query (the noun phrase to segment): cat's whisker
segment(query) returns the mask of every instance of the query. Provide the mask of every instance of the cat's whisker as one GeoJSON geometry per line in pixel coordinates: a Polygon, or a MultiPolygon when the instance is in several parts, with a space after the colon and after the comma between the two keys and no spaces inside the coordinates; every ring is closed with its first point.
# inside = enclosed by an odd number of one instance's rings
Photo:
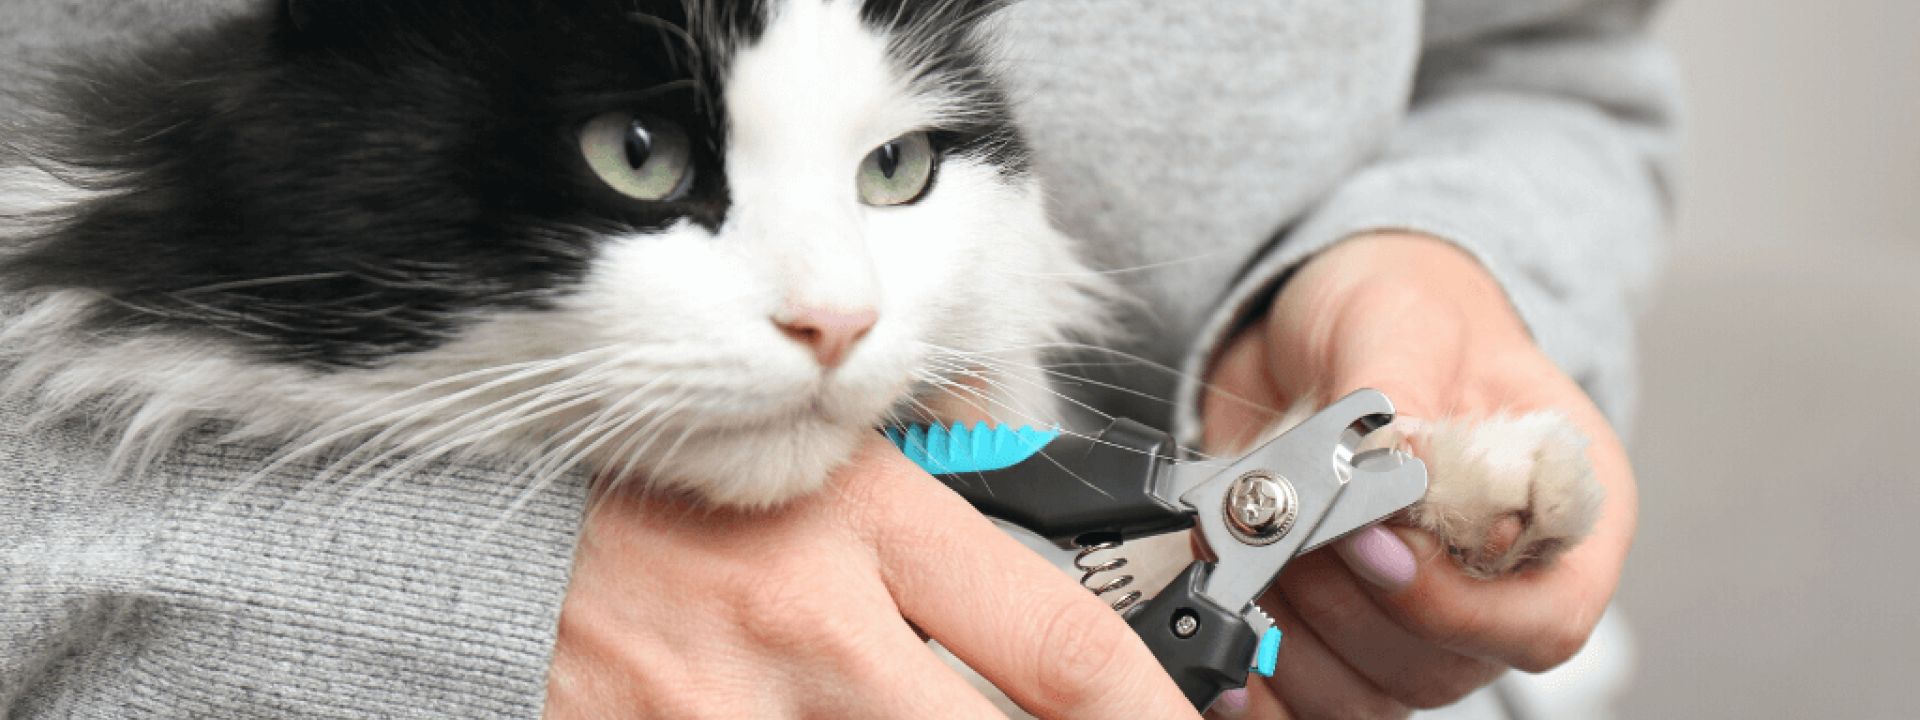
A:
{"type": "MultiPolygon", "coordinates": [[[[1055,369],[1056,365],[1025,363],[987,356],[974,356],[969,358],[983,364],[993,363],[999,366],[1025,368],[1054,377],[1080,384],[1088,385],[1164,404],[1173,404],[1171,400],[1143,391],[1097,380],[1055,369]]],[[[1101,414],[1108,419],[1113,419],[1103,413],[1101,414]]]]}
{"type": "MultiPolygon", "coordinates": [[[[502,490],[519,485],[523,479],[528,480],[529,488],[549,481],[579,460],[569,448],[594,434],[598,419],[606,414],[604,410],[580,418],[542,440],[532,448],[538,453],[534,458],[521,460],[522,469],[510,480],[502,485],[502,490]],[[562,438],[573,438],[564,442],[555,442],[562,438]],[[556,460],[569,460],[556,465],[556,460]]],[[[597,400],[598,396],[586,396],[580,400],[597,400]]],[[[500,520],[510,516],[512,507],[500,520]]],[[[489,527],[497,527],[497,522],[489,527]]]]}
{"type": "Polygon", "coordinates": [[[268,286],[337,279],[349,276],[344,272],[322,272],[295,275],[277,276],[225,282],[186,288],[168,293],[178,299],[187,295],[217,293],[268,286]]]}
{"type": "Polygon", "coordinates": [[[966,357],[997,357],[998,353],[1020,351],[1059,349],[1092,352],[1122,359],[1135,367],[1144,367],[1177,379],[1196,381],[1209,390],[1217,390],[1214,386],[1201,378],[1173,367],[1121,350],[1071,341],[1054,341],[1021,345],[1006,346],[987,350],[967,351],[922,341],[922,344],[950,355],[966,357]]]}
{"type": "MultiPolygon", "coordinates": [[[[999,351],[967,351],[950,348],[931,343],[921,343],[947,354],[984,365],[1026,368],[1069,381],[1085,384],[1163,404],[1172,404],[1173,401],[1141,391],[1055,370],[1048,366],[1014,361],[996,356],[999,351]]],[[[1056,347],[1099,350],[1183,378],[1191,376],[1123,352],[1073,343],[1046,343],[1030,346],[1035,348],[1056,347]]],[[[1277,415],[1284,411],[1267,403],[1255,401],[1225,390],[1211,383],[1202,382],[1200,386],[1210,393],[1277,415]]],[[[1112,416],[1049,387],[1049,391],[1066,401],[1110,420],[1112,416]]],[[[1189,447],[1188,452],[1195,456],[1197,462],[1220,459],[1189,447]]],[[[1004,373],[1009,377],[1019,377],[1019,373],[1004,373]]]]}
{"type": "MultiPolygon", "coordinates": [[[[1039,383],[1014,373],[1004,373],[1004,377],[1012,378],[1036,385],[1044,391],[1053,393],[1062,399],[1080,406],[1109,420],[1114,418],[1054,390],[1043,383],[1039,383]]],[[[1077,437],[1101,444],[1131,452],[1138,452],[1139,449],[1105,441],[1096,436],[1075,431],[1057,423],[1053,429],[1060,433],[1077,437]]],[[[958,372],[972,376],[998,387],[1005,388],[1001,382],[976,371],[962,369],[958,372]]],[[[954,383],[947,381],[953,385],[978,394],[980,390],[964,383],[954,383]]],[[[1207,457],[1203,456],[1195,462],[1205,462],[1207,457]]]]}
{"type": "MultiPolygon", "coordinates": [[[[1059,391],[1046,384],[1024,377],[1019,373],[1001,373],[990,373],[1005,378],[1017,379],[1057,398],[1107,420],[1113,420],[1112,416],[1084,402],[1059,391]]],[[[1009,388],[999,379],[963,366],[956,366],[955,372],[973,377],[1004,390],[1009,388]]],[[[969,359],[976,361],[983,360],[977,357],[969,359]]]]}
{"type": "MultiPolygon", "coordinates": [[[[518,363],[473,371],[429,382],[391,395],[376,405],[392,405],[407,397],[490,374],[524,368],[509,375],[423,403],[404,405],[393,411],[374,417],[349,423],[337,421],[324,424],[293,441],[295,449],[316,445],[328,445],[374,426],[406,426],[420,416],[507,384],[568,368],[566,363],[561,359],[518,363]]],[[[372,441],[377,442],[383,438],[377,435],[372,441]]]]}
{"type": "MultiPolygon", "coordinates": [[[[960,383],[942,379],[936,383],[951,394],[955,394],[955,389],[996,404],[1004,405],[981,389],[964,383],[960,383]]],[[[1055,432],[1080,438],[1105,445],[1131,451],[1136,451],[1136,449],[1102,440],[1095,436],[1078,432],[1055,422],[1051,427],[1055,432]]],[[[989,378],[981,377],[982,382],[995,382],[989,378]]],[[[1009,408],[1010,412],[1018,413],[1020,411],[1009,408]]],[[[922,410],[931,416],[931,410],[922,410]]],[[[969,402],[963,398],[963,402],[969,402]]]]}
{"type": "MultiPolygon", "coordinates": [[[[630,439],[646,438],[639,449],[613,470],[602,470],[595,478],[605,484],[595,498],[588,503],[582,515],[590,516],[616,493],[631,493],[637,491],[624,486],[629,485],[633,465],[638,463],[641,455],[661,434],[660,430],[676,420],[682,406],[677,404],[660,413],[644,427],[632,433],[630,439]]],[[[653,486],[644,484],[637,490],[643,497],[652,491],[653,486]]]]}
{"type": "MultiPolygon", "coordinates": [[[[269,482],[303,503],[339,502],[328,522],[350,518],[374,498],[468,469],[449,460],[509,461],[484,475],[514,478],[482,507],[519,506],[581,465],[728,502],[775,502],[818,485],[850,423],[942,409],[1045,421],[1064,405],[1026,387],[1045,373],[952,354],[904,371],[888,362],[856,363],[826,376],[787,349],[757,307],[673,294],[705,272],[759,278],[792,270],[834,285],[836,267],[775,267],[767,257],[711,252],[762,230],[712,220],[728,206],[766,214],[772,243],[819,241],[786,230],[820,203],[870,200],[800,187],[777,203],[726,194],[763,168],[733,168],[728,153],[768,153],[777,169],[806,163],[821,135],[784,121],[790,110],[830,123],[873,115],[894,138],[938,134],[941,206],[974,207],[936,237],[973,257],[1006,256],[983,271],[1006,277],[939,289],[887,313],[938,337],[1051,338],[1097,313],[1081,313],[1106,287],[1050,224],[1007,95],[996,77],[985,18],[1001,1],[934,0],[875,11],[833,2],[776,8],[693,0],[674,10],[605,5],[444,15],[445,26],[379,23],[348,54],[385,47],[404,60],[427,50],[416,31],[482,39],[508,57],[552,57],[552,42],[585,54],[565,88],[516,101],[500,123],[562,141],[472,164],[469,152],[496,123],[440,125],[405,108],[371,117],[339,102],[337,90],[429,98],[433,107],[480,116],[502,109],[445,88],[523,89],[515,68],[418,63],[421,73],[379,77],[372,88],[329,65],[263,96],[249,73],[289,67],[279,48],[302,28],[224,53],[150,56],[73,81],[41,137],[0,140],[50,178],[0,176],[7,189],[45,194],[44,209],[0,228],[40,260],[0,271],[79,268],[41,283],[62,297],[22,296],[60,317],[22,344],[46,356],[32,400],[58,406],[47,414],[105,419],[122,438],[117,463],[163,464],[168,444],[207,420],[227,420],[223,443],[278,445],[248,455],[236,483],[209,491],[223,504],[247,500],[269,482]],[[600,128],[642,132],[655,167],[686,174],[661,213],[628,213],[573,190],[633,195],[634,137],[619,136],[630,167],[601,166],[600,128]],[[148,193],[182,171],[201,179],[250,223],[205,216],[194,193],[148,193]],[[432,168],[512,177],[533,189],[503,214],[492,186],[432,168]],[[809,441],[788,463],[741,454],[760,435],[782,448],[809,441]],[[262,128],[304,128],[299,145],[233,143],[262,128]],[[769,40],[769,33],[830,40],[822,65],[798,65],[816,45],[769,40]],[[374,184],[339,167],[366,167],[417,168],[374,184]],[[307,100],[235,115],[221,109],[247,99],[307,100]],[[98,264],[101,247],[169,262],[98,264]],[[772,103],[710,113],[729,91],[772,103]],[[831,81],[811,93],[789,93],[816,67],[831,81]],[[202,161],[262,152],[259,164],[202,161]],[[917,394],[901,400],[868,390],[896,386],[917,394]],[[1002,292],[1019,283],[1046,283],[1039,293],[1002,292]],[[445,142],[387,142],[421,133],[445,142]],[[720,432],[742,417],[753,433],[720,432]],[[207,121],[234,132],[194,132],[207,121]]],[[[897,283],[953,283],[906,257],[874,253],[875,291],[888,298],[897,283]]],[[[879,333],[867,358],[919,354],[911,339],[879,333]]],[[[325,517],[326,508],[282,506],[290,523],[325,517]]],[[[743,283],[705,283],[720,295],[765,291],[743,283]]],[[[912,219],[877,232],[919,232],[912,219]]]]}
{"type": "Polygon", "coordinates": [[[683,392],[678,395],[657,398],[636,414],[635,418],[646,418],[655,416],[655,408],[664,402],[671,402],[666,409],[658,413],[657,417],[648,421],[647,426],[634,431],[623,427],[619,430],[628,434],[628,439],[610,456],[619,459],[619,464],[610,469],[614,474],[611,482],[618,482],[630,472],[634,464],[639,462],[658,435],[656,426],[662,425],[685,408],[694,396],[690,393],[683,392]],[[642,442],[637,448],[632,444],[637,441],[642,442]]]}
{"type": "MultiPolygon", "coordinates": [[[[391,437],[414,429],[416,422],[426,415],[471,397],[476,392],[464,392],[418,405],[405,407],[378,417],[354,423],[290,454],[289,458],[312,451],[322,450],[344,439],[380,426],[379,433],[359,443],[355,448],[328,466],[316,480],[324,482],[339,465],[350,461],[366,449],[385,446],[391,437]]],[[[492,402],[426,428],[413,438],[399,443],[397,447],[403,450],[429,442],[436,428],[458,423],[472,417],[488,415],[502,408],[521,402],[523,407],[527,396],[534,395],[534,401],[565,389],[580,380],[577,376],[564,379],[559,383],[542,384],[492,402]]],[[[476,391],[510,382],[507,377],[472,390],[476,391]]],[[[542,374],[529,371],[515,374],[513,381],[542,374]]],[[[282,463],[276,462],[268,468],[276,468],[282,463]]]]}
{"type": "MultiPolygon", "coordinates": [[[[342,441],[378,427],[382,432],[357,444],[353,449],[321,469],[310,482],[323,483],[362,453],[383,446],[391,436],[407,431],[422,416],[500,386],[563,370],[606,349],[597,348],[554,359],[517,363],[474,371],[424,384],[390,396],[383,404],[431,388],[456,383],[493,372],[522,368],[511,374],[463,391],[359,421],[329,423],[305,434],[285,449],[269,457],[267,465],[249,476],[234,488],[223,494],[218,502],[223,503],[289,464],[337,445],[342,441]]],[[[556,391],[552,384],[544,384],[509,396],[435,426],[439,427],[470,417],[487,413],[533,394],[537,395],[556,391]]],[[[430,427],[419,435],[399,444],[403,448],[418,447],[435,440],[430,427]]],[[[363,468],[377,463],[387,455],[354,465],[363,468]]],[[[348,478],[359,471],[347,472],[348,478]]]]}
{"type": "MultiPolygon", "coordinates": [[[[963,383],[950,380],[945,380],[938,385],[951,396],[969,404],[989,415],[993,414],[985,407],[968,399],[969,396],[985,401],[1004,410],[1012,416],[1033,419],[1039,419],[1040,414],[1029,408],[1017,408],[1008,403],[1004,398],[996,397],[982,389],[963,383]],[[966,396],[957,393],[956,389],[966,391],[966,396]]],[[[951,373],[977,379],[993,388],[1005,390],[1006,386],[987,374],[962,368],[952,368],[951,373]]],[[[1003,393],[1009,396],[1013,393],[1003,393]]],[[[1055,422],[1048,424],[1059,424],[1055,422]]]]}
{"type": "Polygon", "coordinates": [[[701,50],[700,45],[688,31],[655,15],[638,11],[631,11],[626,14],[628,19],[638,23],[650,26],[660,31],[663,36],[678,40],[688,54],[698,54],[701,50]]]}
{"type": "Polygon", "coordinates": [[[572,434],[573,438],[547,454],[555,457],[551,460],[545,459],[528,471],[543,476],[554,468],[545,466],[558,459],[557,453],[571,454],[571,458],[555,467],[562,467],[582,462],[603,444],[617,437],[620,429],[644,420],[648,417],[645,411],[621,418],[629,406],[646,398],[641,390],[629,394],[586,419],[590,421],[585,430],[572,434]],[[605,420],[609,418],[619,418],[609,425],[605,420]]]}
{"type": "MultiPolygon", "coordinates": [[[[640,462],[648,450],[661,435],[661,430],[669,426],[695,397],[692,393],[682,392],[677,395],[657,398],[633,418],[621,423],[623,427],[639,419],[645,419],[645,425],[637,429],[616,431],[627,434],[627,438],[612,457],[620,458],[619,464],[601,470],[601,476],[606,485],[600,497],[588,506],[586,513],[590,515],[614,493],[624,491],[620,487],[626,484],[634,466],[640,462]],[[654,413],[651,409],[668,400],[672,400],[664,410],[654,413]],[[638,447],[631,447],[637,441],[641,442],[638,447]]],[[[652,464],[656,467],[664,467],[664,460],[652,464]]],[[[683,430],[682,439],[688,430],[683,430]]]]}
{"type": "Polygon", "coordinates": [[[673,443],[663,454],[656,467],[668,468],[673,457],[685,443],[687,439],[700,429],[703,424],[702,419],[696,419],[695,421],[687,424],[673,443]]]}
{"type": "MultiPolygon", "coordinates": [[[[1202,263],[1225,252],[1221,250],[1215,250],[1196,254],[1187,257],[1159,262],[1123,267],[1102,269],[1091,271],[1098,275],[1112,276],[1146,272],[1163,268],[1202,263]]],[[[1057,273],[1029,273],[1021,276],[1041,278],[1059,277],[1057,273]]]]}
{"type": "MultiPolygon", "coordinates": [[[[583,395],[527,415],[503,414],[500,421],[490,417],[482,426],[491,425],[482,432],[457,434],[442,438],[435,437],[432,433],[470,431],[474,428],[437,426],[406,443],[390,447],[364,462],[342,476],[342,482],[360,473],[361,469],[372,468],[397,456],[405,454],[404,459],[376,475],[348,497],[348,504],[363,497],[372,487],[376,487],[388,480],[432,462],[458,449],[469,447],[545,416],[591,402],[594,398],[589,395],[583,395]]],[[[327,482],[332,476],[332,466],[314,479],[316,483],[327,482]]]]}
{"type": "MultiPolygon", "coordinates": [[[[506,412],[483,416],[482,422],[469,426],[449,422],[427,428],[405,442],[394,445],[358,464],[342,475],[340,481],[344,482],[397,456],[406,455],[400,462],[380,472],[351,493],[336,514],[389,480],[440,459],[462,448],[471,447],[488,438],[505,432],[515,426],[590,401],[592,396],[577,396],[529,415],[524,409],[576,391],[568,387],[546,388],[542,396],[528,400],[506,412]]],[[[313,484],[327,483],[340,463],[336,462],[314,478],[313,484]]]]}

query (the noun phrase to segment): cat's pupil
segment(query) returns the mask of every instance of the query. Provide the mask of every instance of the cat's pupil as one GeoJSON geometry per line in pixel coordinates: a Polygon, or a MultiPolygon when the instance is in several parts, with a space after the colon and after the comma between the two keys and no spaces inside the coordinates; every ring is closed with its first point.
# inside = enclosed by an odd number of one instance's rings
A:
{"type": "Polygon", "coordinates": [[[899,149],[897,143],[890,142],[881,146],[878,150],[878,167],[883,176],[889,179],[893,178],[899,162],[899,149]]]}
{"type": "Polygon", "coordinates": [[[643,166],[650,157],[653,146],[653,136],[639,119],[635,119],[630,124],[624,140],[625,158],[628,165],[633,168],[637,169],[643,166]]]}

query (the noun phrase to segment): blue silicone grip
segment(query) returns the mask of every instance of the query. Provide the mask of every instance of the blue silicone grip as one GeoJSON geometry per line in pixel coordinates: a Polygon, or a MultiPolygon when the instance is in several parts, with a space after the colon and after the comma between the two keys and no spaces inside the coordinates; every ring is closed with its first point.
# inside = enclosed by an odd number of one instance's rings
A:
{"type": "Polygon", "coordinates": [[[937,425],[884,429],[885,434],[907,457],[929,473],[935,475],[983,472],[1008,468],[1031,457],[1060,434],[1055,430],[1039,430],[1024,426],[1016,429],[1005,425],[990,428],[984,423],[976,424],[972,429],[955,422],[950,428],[937,425]]]}
{"type": "Polygon", "coordinates": [[[1267,629],[1261,637],[1256,653],[1255,663],[1250,670],[1266,677],[1271,677],[1275,671],[1277,663],[1277,655],[1283,632],[1276,626],[1267,629]]]}

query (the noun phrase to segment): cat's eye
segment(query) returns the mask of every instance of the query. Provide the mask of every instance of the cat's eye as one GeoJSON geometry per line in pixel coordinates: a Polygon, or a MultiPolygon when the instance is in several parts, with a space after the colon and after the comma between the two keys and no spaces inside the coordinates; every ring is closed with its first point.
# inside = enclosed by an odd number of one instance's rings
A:
{"type": "Polygon", "coordinates": [[[880,146],[867,155],[857,170],[856,181],[861,200],[867,204],[877,206],[899,205],[917,200],[925,191],[932,177],[936,157],[926,132],[913,132],[901,136],[880,146]]]}
{"type": "Polygon", "coordinates": [[[580,134],[580,148],[589,166],[600,179],[620,193],[639,200],[661,200],[670,198],[683,188],[690,173],[690,149],[687,134],[677,123],[655,117],[625,112],[611,112],[597,116],[584,126],[580,134]]]}

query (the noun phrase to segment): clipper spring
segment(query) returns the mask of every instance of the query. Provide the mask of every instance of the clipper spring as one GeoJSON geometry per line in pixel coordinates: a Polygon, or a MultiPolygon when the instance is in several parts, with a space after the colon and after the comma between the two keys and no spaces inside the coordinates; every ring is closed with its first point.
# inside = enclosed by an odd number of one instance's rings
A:
{"type": "MultiPolygon", "coordinates": [[[[1123,557],[1116,557],[1097,564],[1089,564],[1088,558],[1095,553],[1120,547],[1122,542],[1116,539],[1101,542],[1084,547],[1074,558],[1074,567],[1083,571],[1080,583],[1099,597],[1120,590],[1133,583],[1134,575],[1119,575],[1101,584],[1094,584],[1094,576],[1117,570],[1126,566],[1129,561],[1123,557]]],[[[1138,602],[1143,594],[1136,590],[1127,592],[1111,602],[1111,607],[1117,612],[1124,611],[1138,602]]]]}

